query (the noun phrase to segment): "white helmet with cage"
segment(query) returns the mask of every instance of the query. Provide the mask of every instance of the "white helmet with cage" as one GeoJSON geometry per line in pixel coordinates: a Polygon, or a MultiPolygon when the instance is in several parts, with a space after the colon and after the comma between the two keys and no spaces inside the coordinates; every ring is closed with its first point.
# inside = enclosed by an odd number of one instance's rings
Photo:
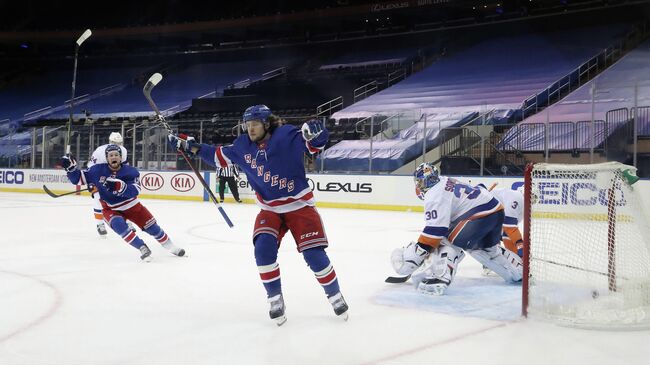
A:
{"type": "Polygon", "coordinates": [[[109,137],[109,143],[121,146],[123,145],[123,139],[120,133],[118,132],[112,132],[109,137]]]}

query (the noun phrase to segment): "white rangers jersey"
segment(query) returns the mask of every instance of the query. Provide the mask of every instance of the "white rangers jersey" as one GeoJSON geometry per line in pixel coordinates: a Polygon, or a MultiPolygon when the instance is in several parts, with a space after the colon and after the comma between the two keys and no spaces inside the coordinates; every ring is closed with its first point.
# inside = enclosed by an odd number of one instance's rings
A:
{"type": "MultiPolygon", "coordinates": [[[[87,163],[87,169],[97,164],[107,163],[106,159],[105,150],[109,144],[104,144],[95,149],[91,157],[87,163]]],[[[120,147],[122,155],[122,163],[126,162],[127,158],[127,151],[125,147],[121,146],[120,147]]]]}
{"type": "Polygon", "coordinates": [[[433,187],[427,191],[424,197],[425,205],[425,227],[417,242],[437,247],[443,238],[448,237],[451,229],[463,220],[473,220],[490,214],[503,209],[502,205],[486,190],[463,183],[450,177],[440,176],[440,181],[433,187]]]}
{"type": "Polygon", "coordinates": [[[492,193],[504,207],[505,216],[503,226],[506,227],[517,227],[518,223],[523,219],[523,195],[521,192],[510,189],[500,189],[498,190],[493,190],[492,193]]]}

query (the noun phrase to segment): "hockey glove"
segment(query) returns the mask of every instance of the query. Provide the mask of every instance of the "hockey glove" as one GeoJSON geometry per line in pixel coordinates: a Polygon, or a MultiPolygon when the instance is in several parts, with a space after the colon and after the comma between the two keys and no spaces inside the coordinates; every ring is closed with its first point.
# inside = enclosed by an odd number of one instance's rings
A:
{"type": "Polygon", "coordinates": [[[398,274],[407,275],[412,274],[424,261],[429,254],[427,250],[416,242],[411,242],[408,246],[396,249],[392,253],[391,258],[391,262],[394,269],[398,274]]]}
{"type": "Polygon", "coordinates": [[[312,146],[317,148],[324,147],[328,140],[329,133],[324,124],[321,120],[313,119],[308,121],[303,124],[301,129],[303,136],[306,141],[309,141],[312,146]]]}
{"type": "Polygon", "coordinates": [[[104,181],[104,186],[111,192],[115,195],[120,196],[124,193],[127,187],[127,184],[123,181],[119,179],[110,177],[109,177],[104,181]]]}
{"type": "Polygon", "coordinates": [[[64,168],[66,172],[72,172],[78,169],[78,165],[76,160],[73,155],[69,154],[67,154],[62,157],[60,161],[60,165],[64,168]]]}
{"type": "Polygon", "coordinates": [[[195,155],[200,149],[200,144],[196,142],[195,138],[184,134],[175,135],[170,133],[168,136],[168,142],[171,147],[176,150],[181,150],[191,155],[195,155]]]}

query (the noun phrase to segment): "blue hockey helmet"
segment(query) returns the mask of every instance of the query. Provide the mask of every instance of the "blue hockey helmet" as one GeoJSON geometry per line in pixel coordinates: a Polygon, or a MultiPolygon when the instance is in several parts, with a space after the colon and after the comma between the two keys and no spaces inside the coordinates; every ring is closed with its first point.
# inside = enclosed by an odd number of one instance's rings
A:
{"type": "Polygon", "coordinates": [[[261,122],[268,128],[270,124],[269,118],[272,114],[271,110],[265,105],[259,104],[260,105],[249,106],[245,111],[243,115],[243,120],[242,129],[246,132],[246,122],[256,120],[261,122]]]}
{"type": "Polygon", "coordinates": [[[113,151],[117,151],[121,157],[122,155],[122,151],[120,146],[115,144],[110,144],[106,146],[105,151],[105,156],[108,157],[109,152],[113,151]]]}
{"type": "Polygon", "coordinates": [[[414,175],[416,195],[423,200],[424,198],[424,194],[432,187],[436,185],[439,181],[439,172],[437,168],[430,163],[424,162],[419,165],[416,169],[414,175]]]}

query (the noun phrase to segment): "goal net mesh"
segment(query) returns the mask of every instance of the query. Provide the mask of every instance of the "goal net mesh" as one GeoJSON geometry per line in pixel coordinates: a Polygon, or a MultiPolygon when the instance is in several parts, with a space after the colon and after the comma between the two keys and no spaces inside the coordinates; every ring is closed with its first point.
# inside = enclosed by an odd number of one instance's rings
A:
{"type": "Polygon", "coordinates": [[[527,264],[529,283],[524,287],[528,316],[546,319],[563,325],[599,329],[629,329],[650,328],[650,227],[637,186],[629,185],[635,177],[636,168],[618,163],[587,165],[536,164],[527,172],[526,199],[530,199],[530,218],[528,223],[529,247],[527,264]]]}

